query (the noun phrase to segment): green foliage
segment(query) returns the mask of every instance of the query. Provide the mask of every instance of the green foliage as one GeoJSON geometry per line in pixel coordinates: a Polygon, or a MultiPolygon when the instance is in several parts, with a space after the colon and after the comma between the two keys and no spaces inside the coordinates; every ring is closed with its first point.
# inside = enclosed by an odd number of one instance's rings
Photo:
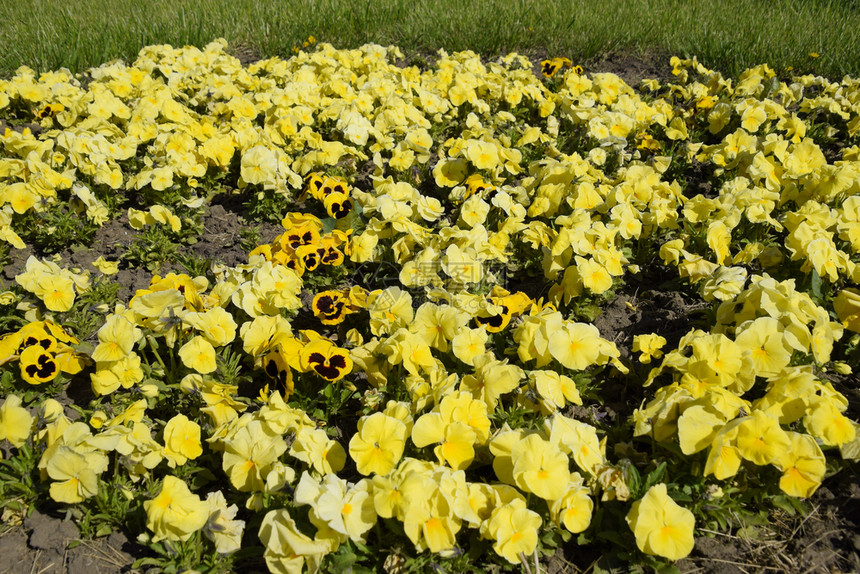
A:
{"type": "Polygon", "coordinates": [[[16,220],[15,227],[21,238],[42,253],[49,254],[56,253],[77,246],[83,246],[87,247],[91,245],[98,226],[70,208],[67,204],[60,204],[39,212],[29,210],[16,220]]]}
{"type": "Polygon", "coordinates": [[[119,283],[108,276],[97,276],[91,282],[89,289],[80,294],[76,298],[73,306],[64,316],[64,324],[70,328],[75,337],[82,341],[88,339],[104,322],[105,313],[112,309],[118,300],[119,283]]]}
{"type": "Polygon", "coordinates": [[[287,213],[293,209],[291,199],[279,194],[261,191],[249,191],[247,200],[244,205],[250,218],[253,220],[261,221],[280,222],[287,213]]]}
{"type": "Polygon", "coordinates": [[[356,406],[357,390],[353,384],[344,381],[328,382],[323,381],[314,374],[299,374],[295,376],[295,391],[291,398],[290,404],[301,408],[315,419],[323,421],[339,421],[345,418],[356,419],[353,415],[357,410],[356,406]]]}
{"type": "Polygon", "coordinates": [[[218,554],[210,544],[205,543],[200,532],[196,532],[188,540],[175,542],[168,541],[148,542],[147,547],[154,552],[157,556],[140,558],[133,563],[132,568],[147,567],[146,571],[156,574],[177,574],[188,570],[192,570],[205,574],[226,574],[233,571],[233,557],[218,554]]]}
{"type": "Polygon", "coordinates": [[[185,273],[187,273],[190,277],[205,276],[211,275],[211,267],[212,263],[211,259],[197,255],[190,251],[186,251],[177,253],[174,258],[175,262],[183,268],[185,273]]]}
{"type": "Polygon", "coordinates": [[[253,378],[249,371],[247,360],[247,355],[239,352],[227,346],[219,352],[217,360],[219,380],[226,385],[239,385],[251,381],[253,378]]]}
{"type": "Polygon", "coordinates": [[[43,483],[39,480],[37,467],[41,452],[28,441],[23,445],[10,457],[0,459],[0,509],[7,509],[20,515],[29,515],[38,499],[45,489],[43,483]]]}
{"type": "Polygon", "coordinates": [[[177,244],[169,231],[165,230],[162,225],[152,225],[146,227],[140,235],[135,236],[135,242],[130,245],[127,251],[123,254],[122,259],[131,267],[138,267],[143,268],[154,273],[158,273],[164,265],[175,262],[180,252],[177,244]]]}
{"type": "Polygon", "coordinates": [[[132,511],[140,509],[140,501],[134,498],[136,488],[130,481],[119,473],[115,473],[110,483],[100,481],[97,495],[80,504],[71,507],[70,514],[75,520],[80,530],[82,539],[90,539],[108,535],[115,531],[122,530],[126,527],[128,516],[132,511]]]}
{"type": "Polygon", "coordinates": [[[260,244],[261,238],[259,225],[248,227],[243,227],[239,230],[240,244],[241,248],[246,252],[250,252],[260,244]]]}

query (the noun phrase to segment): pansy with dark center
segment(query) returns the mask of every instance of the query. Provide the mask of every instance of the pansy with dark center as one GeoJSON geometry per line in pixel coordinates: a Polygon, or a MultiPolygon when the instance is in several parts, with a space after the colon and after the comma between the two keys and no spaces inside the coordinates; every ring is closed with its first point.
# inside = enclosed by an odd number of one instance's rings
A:
{"type": "Polygon", "coordinates": [[[497,192],[497,188],[483,180],[483,178],[479,175],[475,174],[466,179],[466,184],[467,188],[465,196],[467,198],[476,195],[488,200],[497,192]]]}
{"type": "Polygon", "coordinates": [[[554,62],[549,60],[541,61],[541,71],[544,76],[551,77],[560,69],[560,65],[559,65],[554,62]]]}
{"type": "Polygon", "coordinates": [[[513,317],[519,315],[527,310],[532,303],[530,298],[524,293],[519,291],[512,294],[501,288],[496,287],[488,298],[490,303],[500,310],[495,314],[487,310],[474,317],[478,326],[484,326],[488,332],[493,333],[500,332],[508,326],[513,317]]]}
{"type": "Polygon", "coordinates": [[[52,337],[45,335],[38,337],[34,335],[29,335],[22,340],[19,349],[19,354],[29,347],[38,346],[45,351],[53,351],[56,347],[56,340],[52,337]]]}
{"type": "Polygon", "coordinates": [[[318,245],[303,245],[296,250],[296,254],[301,260],[304,266],[305,270],[312,271],[318,267],[322,258],[325,254],[325,249],[317,246],[318,245]]]}
{"type": "Polygon", "coordinates": [[[507,306],[494,301],[494,303],[501,309],[500,313],[494,315],[480,316],[475,316],[476,323],[480,326],[484,326],[488,332],[493,333],[500,332],[510,323],[511,317],[511,311],[507,306]]]}
{"type": "Polygon", "coordinates": [[[349,191],[346,182],[340,180],[334,179],[331,184],[331,194],[339,194],[348,195],[349,191]]]}
{"type": "Polygon", "coordinates": [[[333,193],[325,198],[325,207],[329,215],[337,219],[341,219],[349,214],[353,207],[351,199],[345,193],[333,193]]]}
{"type": "Polygon", "coordinates": [[[315,316],[325,325],[335,325],[343,322],[346,315],[346,308],[348,301],[339,291],[329,290],[317,294],[312,301],[312,308],[315,316]]]}
{"type": "Polygon", "coordinates": [[[45,383],[54,379],[60,371],[59,367],[52,354],[48,353],[38,345],[33,345],[28,347],[21,353],[19,365],[22,378],[30,384],[35,385],[45,383]]]}
{"type": "Polygon", "coordinates": [[[71,352],[69,345],[78,344],[78,340],[67,333],[59,326],[49,320],[30,322],[17,331],[0,337],[0,365],[19,358],[22,353],[29,348],[33,347],[52,356],[62,351],[67,353],[71,352]]]}
{"type": "Polygon", "coordinates": [[[289,257],[284,260],[282,264],[291,269],[300,275],[304,274],[305,267],[302,261],[295,257],[289,257]]]}
{"type": "Polygon", "coordinates": [[[342,264],[349,253],[349,242],[348,235],[352,233],[351,229],[345,233],[339,230],[333,230],[333,232],[322,237],[321,242],[324,252],[322,255],[322,263],[333,266],[338,266],[342,264]]]}
{"type": "Polygon", "coordinates": [[[325,379],[330,380],[336,380],[342,377],[347,365],[345,355],[340,354],[336,354],[330,358],[326,358],[319,353],[314,353],[309,360],[312,369],[325,379]]]}
{"type": "Polygon", "coordinates": [[[47,104],[41,109],[36,114],[39,119],[43,119],[56,116],[55,115],[64,109],[64,106],[60,104],[47,104]]]}
{"type": "Polygon", "coordinates": [[[272,244],[264,244],[256,247],[251,251],[249,253],[249,257],[256,255],[262,255],[266,261],[270,261],[273,259],[272,244]]]}
{"type": "Polygon", "coordinates": [[[307,344],[301,352],[300,359],[303,368],[313,371],[325,379],[331,381],[339,380],[351,372],[353,364],[347,350],[336,347],[329,339],[317,339],[307,344]]]}
{"type": "Polygon", "coordinates": [[[20,342],[17,350],[19,354],[28,347],[37,345],[46,351],[52,353],[56,351],[57,345],[57,338],[52,335],[46,326],[46,322],[42,321],[38,321],[27,324],[18,331],[20,342]]]}
{"type": "Polygon", "coordinates": [[[348,195],[349,191],[347,183],[343,180],[339,178],[330,177],[325,179],[318,188],[315,194],[312,190],[312,194],[319,200],[325,202],[330,195],[338,194],[348,195]]]}
{"type": "Polygon", "coordinates": [[[316,172],[311,172],[306,178],[307,185],[307,189],[308,193],[314,197],[319,199],[319,190],[323,185],[325,181],[324,176],[316,172]]]}
{"type": "Polygon", "coordinates": [[[326,245],[325,249],[325,253],[322,257],[321,262],[326,265],[337,266],[344,262],[344,255],[338,248],[333,245],[326,245]]]}
{"type": "Polygon", "coordinates": [[[544,76],[548,77],[548,78],[553,76],[561,69],[565,66],[569,66],[573,63],[567,58],[561,57],[557,57],[550,60],[545,60],[541,62],[541,70],[544,76]]]}
{"type": "Polygon", "coordinates": [[[281,239],[282,247],[286,248],[287,247],[294,250],[306,245],[309,245],[319,240],[319,234],[309,227],[299,227],[288,231],[283,234],[281,239]]]}
{"type": "Polygon", "coordinates": [[[279,386],[283,389],[285,398],[292,394],[294,387],[292,372],[282,348],[279,344],[278,346],[267,353],[263,359],[263,367],[266,374],[277,382],[279,386]]]}

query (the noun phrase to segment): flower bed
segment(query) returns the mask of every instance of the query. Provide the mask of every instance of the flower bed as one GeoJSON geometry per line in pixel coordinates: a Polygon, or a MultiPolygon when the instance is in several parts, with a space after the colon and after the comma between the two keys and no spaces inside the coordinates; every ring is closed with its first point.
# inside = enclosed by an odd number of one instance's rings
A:
{"type": "Polygon", "coordinates": [[[78,78],[63,70],[37,75],[24,67],[0,85],[0,116],[8,127],[0,139],[0,236],[10,249],[35,251],[1,299],[3,318],[0,436],[7,444],[0,489],[11,513],[31,507],[64,509],[91,535],[124,529],[153,551],[137,565],[219,572],[263,559],[271,572],[396,568],[528,568],[560,544],[595,546],[631,562],[658,568],[690,554],[698,528],[725,530],[743,515],[777,507],[801,508],[828,474],[858,458],[857,405],[849,402],[860,339],[860,82],[806,76],[782,80],[764,64],[730,80],[692,60],[672,59],[672,82],[645,81],[635,90],[613,74],[587,73],[562,57],[535,66],[516,53],[485,63],[473,53],[439,54],[432,64],[403,66],[400,50],[371,45],[339,51],[328,45],[242,67],[221,41],[199,48],[146,47],[133,64],[109,63],[78,78]],[[235,266],[181,259],[213,201],[238,201],[250,220],[279,222],[276,238],[249,246],[247,260],[235,266]],[[140,235],[117,260],[100,259],[89,270],[58,265],[48,254],[92,239],[98,228],[121,217],[140,235]],[[679,322],[645,321],[644,305],[662,290],[687,300],[679,322]],[[157,271],[129,300],[117,300],[112,274],[133,267],[157,271]],[[607,323],[608,309],[621,300],[636,320],[607,323]],[[168,261],[198,272],[161,272],[168,261]]]}

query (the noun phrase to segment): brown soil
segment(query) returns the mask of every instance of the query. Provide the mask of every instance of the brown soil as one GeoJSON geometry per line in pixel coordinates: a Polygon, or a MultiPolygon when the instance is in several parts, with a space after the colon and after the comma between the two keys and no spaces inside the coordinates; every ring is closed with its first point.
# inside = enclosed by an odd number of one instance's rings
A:
{"type": "MultiPolygon", "coordinates": [[[[240,230],[248,226],[237,206],[230,206],[214,203],[208,207],[203,219],[203,232],[191,246],[181,246],[197,256],[213,262],[232,266],[247,262],[247,252],[241,246],[240,230]]],[[[100,255],[111,261],[119,261],[136,239],[139,232],[129,225],[127,214],[109,221],[97,230],[91,247],[67,249],[59,253],[61,266],[77,267],[95,274],[99,272],[91,265],[100,255]]],[[[121,263],[119,272],[112,277],[120,286],[118,297],[120,301],[128,301],[138,289],[144,289],[149,286],[152,272],[144,268],[134,267],[121,263]]],[[[23,271],[27,260],[31,255],[39,256],[29,246],[24,249],[10,251],[10,262],[0,270],[0,281],[13,282],[16,275],[23,271]]],[[[260,243],[272,242],[282,229],[277,225],[263,221],[258,227],[260,243]]],[[[171,262],[161,267],[160,271],[162,275],[171,271],[179,273],[187,271],[182,266],[171,262]]]]}
{"type": "Polygon", "coordinates": [[[666,54],[655,52],[647,52],[633,56],[620,52],[611,52],[590,59],[583,64],[585,72],[593,72],[614,73],[634,88],[643,79],[655,79],[663,83],[673,78],[669,64],[670,56],[666,54]]]}
{"type": "Polygon", "coordinates": [[[31,574],[35,573],[52,574],[66,573],[71,574],[117,574],[123,572],[136,572],[130,568],[135,558],[134,553],[140,553],[140,548],[129,542],[124,533],[114,532],[108,536],[91,540],[81,540],[77,526],[71,521],[48,516],[35,511],[20,524],[8,528],[0,534],[0,574],[31,574]]]}

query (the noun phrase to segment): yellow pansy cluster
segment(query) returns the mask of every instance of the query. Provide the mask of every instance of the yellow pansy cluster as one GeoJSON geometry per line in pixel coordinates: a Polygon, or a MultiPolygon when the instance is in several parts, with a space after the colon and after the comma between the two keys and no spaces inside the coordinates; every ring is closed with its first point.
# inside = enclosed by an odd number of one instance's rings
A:
{"type": "Polygon", "coordinates": [[[14,383],[43,384],[62,372],[88,380],[98,401],[87,422],[70,420],[54,398],[40,402],[9,393],[0,407],[0,440],[37,447],[39,475],[56,503],[85,504],[121,478],[123,494],[145,514],[150,541],[180,543],[202,534],[221,555],[239,550],[243,536],[258,536],[271,572],[319,571],[342,544],[367,544],[391,525],[419,551],[455,556],[466,539],[482,541],[507,563],[520,564],[538,548],[540,535],[557,530],[586,532],[601,501],[632,502],[620,522],[641,551],[677,561],[693,550],[694,515],[673,501],[666,483],[635,484],[625,466],[646,455],[698,459],[704,480],[723,480],[770,465],[780,472],[779,489],[792,496],[809,497],[825,477],[825,456],[839,448],[848,459],[859,438],[845,398],[823,375],[828,369],[848,374],[844,330],[860,332],[860,148],[827,144],[860,134],[859,81],[801,77],[781,82],[766,65],[750,69],[734,82],[692,60],[672,59],[673,80],[665,85],[649,79],[637,91],[613,74],[586,74],[564,57],[545,61],[540,79],[529,60],[514,53],[485,63],[474,52],[442,53],[430,69],[398,65],[400,50],[373,45],[343,51],[322,43],[313,51],[241,66],[220,40],[199,48],[147,47],[130,63],[115,62],[89,71],[86,85],[64,70],[37,75],[25,67],[0,84],[0,114],[14,125],[39,124],[0,134],[0,238],[19,250],[22,217],[67,203],[98,226],[112,217],[108,204],[126,206],[130,226],[162,225],[181,232],[188,209],[199,209],[219,190],[286,202],[281,233],[233,267],[215,263],[207,277],[168,273],[111,308],[87,345],[70,335],[62,319],[89,285],[89,276],[31,256],[15,283],[48,309],[22,302],[28,323],[0,338],[0,359],[14,383]],[[580,312],[580,303],[605,301],[642,267],[661,265],[713,310],[713,320],[671,342],[668,333],[636,334],[632,346],[647,372],[580,312]],[[652,397],[610,433],[584,402],[605,380],[656,387],[652,397]],[[219,480],[220,489],[185,480],[199,465],[219,480]],[[239,516],[264,513],[258,532],[246,534],[239,516]],[[618,428],[633,430],[629,442],[618,443],[618,428]],[[687,173],[694,167],[707,175],[700,183],[687,173]]]}
{"type": "Polygon", "coordinates": [[[86,291],[90,285],[89,272],[78,272],[60,267],[57,263],[49,260],[41,261],[31,255],[26,262],[24,271],[15,277],[15,281],[24,289],[34,295],[41,300],[48,311],[59,312],[69,311],[74,304],[76,295],[86,291]]]}
{"type": "Polygon", "coordinates": [[[857,81],[846,77],[840,83],[810,76],[792,78],[791,83],[777,81],[774,71],[763,65],[744,72],[736,86],[694,60],[672,60],[682,84],[674,89],[672,101],[686,106],[685,122],[716,136],[719,143],[704,145],[687,140],[687,145],[697,161],[711,165],[722,183],[716,195],[695,195],[686,201],[682,211],[693,233],[667,243],[667,255],[694,281],[704,279],[704,291],[724,301],[742,290],[745,277],[741,270],[752,265],[772,270],[784,262],[799,261],[801,273],[814,273],[827,282],[859,281],[855,258],[858,251],[858,175],[860,155],[856,146],[843,149],[836,158],[827,158],[822,142],[857,135],[860,121],[856,113],[857,81]],[[810,131],[813,121],[826,117],[826,127],[821,135],[810,131]],[[741,245],[740,238],[761,237],[741,245]]]}
{"type": "Polygon", "coordinates": [[[654,399],[634,414],[637,435],[649,434],[659,441],[671,440],[676,434],[683,453],[689,455],[705,450],[708,454],[704,472],[723,480],[736,475],[744,461],[757,465],[774,465],[783,472],[779,487],[792,496],[807,497],[820,485],[825,473],[825,457],[820,447],[841,447],[855,440],[857,425],[843,414],[849,405],[846,397],[817,375],[810,364],[793,364],[792,356],[809,355],[819,364],[829,363],[833,344],[842,337],[843,326],[831,320],[826,310],[816,305],[806,293],[797,292],[791,280],[780,282],[766,276],[753,276],[752,285],[732,300],[720,304],[717,313],[718,322],[710,334],[696,329],[682,337],[677,349],[667,352],[660,366],[651,371],[648,381],[660,380],[660,376],[668,371],[675,382],[657,389],[654,399]],[[801,427],[804,433],[786,430],[783,426],[801,427]],[[747,399],[744,395],[761,395],[756,400],[747,399]]]}
{"type": "Polygon", "coordinates": [[[293,270],[300,276],[307,271],[313,271],[319,266],[339,266],[345,261],[345,255],[351,254],[349,238],[351,230],[332,229],[325,233],[323,222],[316,216],[306,213],[288,213],[281,222],[285,231],[275,238],[271,244],[258,245],[249,255],[261,255],[273,264],[285,266],[293,270]]]}

